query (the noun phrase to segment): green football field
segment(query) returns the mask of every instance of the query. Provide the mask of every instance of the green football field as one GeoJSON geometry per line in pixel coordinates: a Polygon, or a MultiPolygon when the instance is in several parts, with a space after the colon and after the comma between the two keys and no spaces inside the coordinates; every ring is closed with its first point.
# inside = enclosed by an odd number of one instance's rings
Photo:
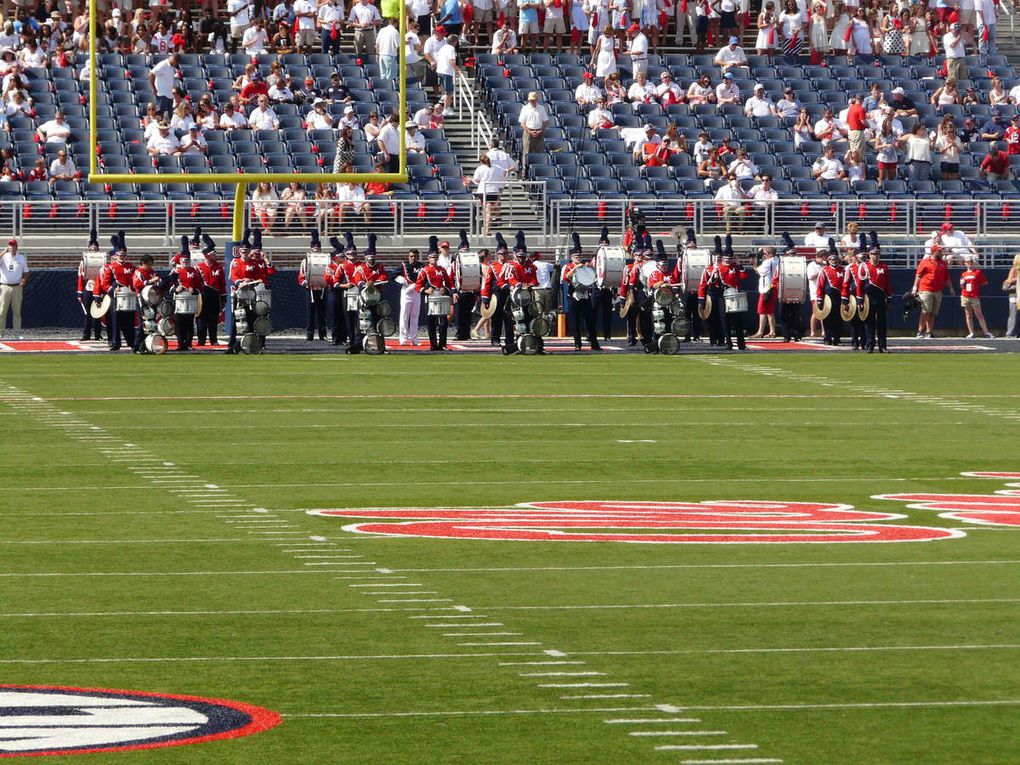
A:
{"type": "MultiPolygon", "coordinates": [[[[608,357],[19,357],[0,360],[0,667],[4,684],[133,690],[245,702],[282,715],[279,727],[241,738],[135,751],[49,756],[46,762],[320,765],[324,763],[1015,763],[1020,713],[1020,534],[1016,512],[991,525],[872,496],[893,493],[994,494],[1010,480],[961,476],[967,471],[1018,471],[1020,357],[1014,355],[758,356],[608,357]],[[517,503],[602,500],[671,503],[745,500],[834,504],[850,527],[927,526],[934,541],[853,542],[755,510],[681,506],[665,521],[625,506],[589,509],[571,526],[572,506],[533,517],[517,503]],[[377,524],[409,521],[417,514],[400,508],[444,508],[451,521],[406,529],[439,537],[384,534],[377,524]],[[526,534],[654,536],[660,543],[492,539],[526,534]],[[344,517],[309,515],[307,510],[356,509],[344,517]],[[852,510],[905,516],[854,520],[852,510]],[[458,517],[450,508],[490,508],[458,517]]],[[[0,705],[0,758],[15,737],[0,705]]]]}

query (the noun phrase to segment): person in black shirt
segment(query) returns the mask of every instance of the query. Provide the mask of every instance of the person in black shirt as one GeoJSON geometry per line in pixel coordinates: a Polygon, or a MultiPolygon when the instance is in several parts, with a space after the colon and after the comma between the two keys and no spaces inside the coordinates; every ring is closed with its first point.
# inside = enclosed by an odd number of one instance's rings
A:
{"type": "Polygon", "coordinates": [[[908,116],[917,116],[918,112],[915,104],[913,100],[906,96],[902,88],[897,87],[892,90],[892,99],[890,103],[895,116],[899,117],[908,116]]]}
{"type": "Polygon", "coordinates": [[[1000,111],[995,110],[992,115],[992,119],[988,121],[981,127],[980,138],[983,141],[989,141],[994,142],[1003,140],[1006,126],[1004,122],[1000,111]]]}
{"type": "Polygon", "coordinates": [[[965,119],[963,127],[958,130],[957,135],[962,144],[966,145],[975,140],[978,140],[978,133],[975,124],[974,118],[969,116],[965,119]]]}

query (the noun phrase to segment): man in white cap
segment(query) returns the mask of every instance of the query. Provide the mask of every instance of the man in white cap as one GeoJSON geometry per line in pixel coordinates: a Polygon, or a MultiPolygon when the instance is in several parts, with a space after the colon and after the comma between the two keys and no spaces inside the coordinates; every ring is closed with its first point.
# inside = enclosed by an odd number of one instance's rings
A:
{"type": "Polygon", "coordinates": [[[734,81],[734,75],[731,73],[726,73],[723,77],[721,82],[716,88],[716,97],[718,105],[737,104],[741,103],[741,94],[740,89],[734,81]]]}
{"type": "Polygon", "coordinates": [[[425,154],[426,141],[419,131],[417,122],[409,119],[405,124],[405,148],[408,153],[421,154],[425,154]]]}
{"type": "Polygon", "coordinates": [[[954,22],[943,36],[942,40],[945,53],[947,68],[947,79],[952,79],[958,82],[967,77],[965,62],[966,50],[960,23],[954,22]]]}
{"type": "Polygon", "coordinates": [[[744,111],[746,116],[756,118],[771,116],[776,114],[776,110],[774,105],[770,99],[765,95],[764,87],[761,83],[754,86],[753,95],[745,102],[744,111]]]}
{"type": "Polygon", "coordinates": [[[13,312],[13,330],[19,339],[23,339],[22,332],[22,295],[24,286],[28,279],[29,271],[25,257],[19,253],[17,240],[12,238],[8,242],[8,247],[0,256],[0,337],[2,337],[6,324],[8,312],[13,312]]]}
{"type": "Polygon", "coordinates": [[[522,166],[526,166],[528,153],[538,153],[544,151],[544,134],[549,122],[549,116],[544,106],[538,103],[538,94],[533,91],[528,94],[528,101],[522,108],[519,114],[519,124],[523,130],[522,141],[522,166]]]}

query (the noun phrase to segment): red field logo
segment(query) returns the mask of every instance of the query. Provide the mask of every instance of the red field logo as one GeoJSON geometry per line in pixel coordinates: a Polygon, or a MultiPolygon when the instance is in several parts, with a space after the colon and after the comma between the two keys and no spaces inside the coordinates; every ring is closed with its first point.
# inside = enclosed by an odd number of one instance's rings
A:
{"type": "MultiPolygon", "coordinates": [[[[1020,490],[1003,489],[990,494],[962,494],[910,493],[876,495],[875,498],[908,502],[907,506],[914,509],[939,511],[939,517],[975,524],[998,526],[1020,527],[1020,490]]],[[[1020,473],[1012,472],[968,472],[961,474],[967,477],[986,478],[1000,480],[1020,480],[1020,473]]],[[[1006,483],[1007,486],[1020,487],[1019,483],[1006,483]]]]}
{"type": "Polygon", "coordinates": [[[282,721],[278,714],[265,709],[236,702],[147,692],[65,687],[0,685],[0,758],[26,756],[61,755],[138,750],[198,743],[245,736],[273,728],[282,721]]]}
{"type": "Polygon", "coordinates": [[[732,543],[759,543],[914,542],[962,537],[964,532],[930,527],[876,523],[905,518],[898,514],[856,511],[849,505],[802,502],[722,500],[697,503],[670,502],[572,501],[526,503],[507,507],[457,508],[377,508],[316,510],[309,513],[328,517],[388,519],[401,522],[361,523],[344,526],[345,531],[395,536],[493,540],[611,542],[673,544],[732,543]]]}

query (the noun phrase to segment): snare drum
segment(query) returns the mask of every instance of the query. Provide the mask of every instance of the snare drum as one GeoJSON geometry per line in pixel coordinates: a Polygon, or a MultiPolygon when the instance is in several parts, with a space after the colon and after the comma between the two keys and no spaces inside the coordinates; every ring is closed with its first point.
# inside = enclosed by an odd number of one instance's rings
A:
{"type": "Polygon", "coordinates": [[[613,288],[618,286],[622,280],[626,265],[626,253],[622,248],[602,246],[596,254],[596,283],[601,288],[613,288]]]}
{"type": "Polygon", "coordinates": [[[261,300],[256,300],[252,307],[254,314],[259,317],[265,317],[269,315],[270,311],[270,304],[261,300]]]}
{"type": "Polygon", "coordinates": [[[115,310],[118,312],[134,312],[138,307],[138,295],[127,287],[118,287],[115,292],[114,300],[115,304],[115,310]]]}
{"type": "Polygon", "coordinates": [[[198,295],[185,292],[178,292],[174,297],[174,310],[175,314],[189,315],[193,315],[197,313],[197,307],[198,295]]]}
{"type": "Polygon", "coordinates": [[[464,252],[457,255],[454,274],[456,287],[462,291],[480,291],[482,277],[481,262],[477,253],[464,252]]]}
{"type": "Polygon", "coordinates": [[[549,333],[550,327],[550,323],[544,316],[540,316],[531,320],[529,324],[530,333],[537,336],[543,336],[549,333]]]}
{"type": "Polygon", "coordinates": [[[359,296],[357,290],[352,288],[347,290],[345,296],[346,310],[349,312],[356,312],[359,308],[359,296]]]}
{"type": "Polygon", "coordinates": [[[696,292],[704,271],[711,263],[711,255],[708,249],[686,249],[682,261],[682,287],[685,292],[696,292]]]}
{"type": "Polygon", "coordinates": [[[160,335],[150,334],[145,337],[145,348],[151,353],[157,355],[161,355],[166,353],[168,345],[166,338],[160,335]]]}
{"type": "Polygon", "coordinates": [[[245,354],[258,354],[262,349],[262,345],[258,336],[252,333],[246,333],[241,337],[240,344],[241,351],[245,354]]]}
{"type": "Polygon", "coordinates": [[[434,293],[427,296],[427,316],[447,316],[451,310],[452,304],[452,300],[451,296],[434,293]]]}
{"type": "Polygon", "coordinates": [[[392,313],[392,304],[384,300],[378,303],[375,308],[376,310],[376,315],[380,318],[390,317],[392,313]]]}
{"type": "Polygon", "coordinates": [[[595,270],[588,266],[579,266],[571,273],[570,278],[572,285],[572,291],[575,297],[587,297],[591,288],[597,283],[597,276],[595,270]]]}
{"type": "Polygon", "coordinates": [[[723,294],[724,302],[724,309],[726,314],[733,314],[746,312],[748,307],[747,293],[739,291],[735,288],[730,287],[725,289],[723,294]]]}
{"type": "Polygon", "coordinates": [[[781,256],[779,266],[778,295],[780,303],[803,303],[809,300],[808,293],[807,262],[802,255],[781,256]]]}
{"type": "Polygon", "coordinates": [[[522,286],[514,287],[511,293],[511,301],[513,305],[520,306],[528,306],[533,302],[534,296],[531,290],[522,286]]]}
{"type": "Polygon", "coordinates": [[[156,330],[160,335],[167,336],[174,334],[175,330],[175,322],[172,316],[165,316],[156,321],[156,330]]]}
{"type": "Polygon", "coordinates": [[[311,289],[321,290],[326,288],[325,279],[325,275],[330,263],[330,258],[329,254],[321,252],[309,252],[305,259],[305,276],[307,286],[311,289]]]}
{"type": "Polygon", "coordinates": [[[679,339],[675,334],[669,333],[665,333],[660,336],[658,340],[658,348],[660,353],[668,355],[676,354],[679,350],[679,339]]]}

